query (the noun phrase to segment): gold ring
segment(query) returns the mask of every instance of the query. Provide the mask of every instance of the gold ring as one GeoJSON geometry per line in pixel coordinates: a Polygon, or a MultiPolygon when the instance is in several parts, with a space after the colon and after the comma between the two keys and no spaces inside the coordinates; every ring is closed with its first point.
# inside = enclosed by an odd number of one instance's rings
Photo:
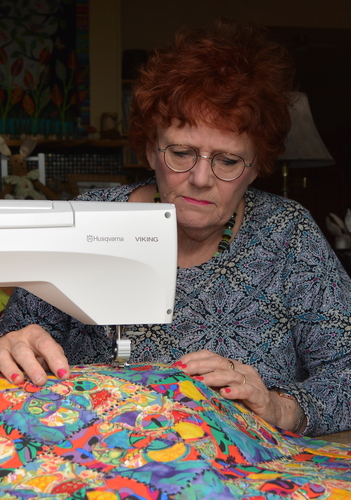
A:
{"type": "Polygon", "coordinates": [[[229,369],[230,370],[235,370],[234,362],[230,360],[228,360],[230,364],[229,369]]]}
{"type": "Polygon", "coordinates": [[[246,383],[246,378],[244,374],[242,374],[244,378],[244,381],[241,383],[244,384],[246,383]]]}

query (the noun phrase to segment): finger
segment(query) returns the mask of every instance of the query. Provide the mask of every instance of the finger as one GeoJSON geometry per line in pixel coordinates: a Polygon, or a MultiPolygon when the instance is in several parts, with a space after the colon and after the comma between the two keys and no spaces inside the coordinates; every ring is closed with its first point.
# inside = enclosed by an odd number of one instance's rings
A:
{"type": "MultiPolygon", "coordinates": [[[[269,413],[269,408],[271,405],[271,400],[269,392],[261,380],[255,378],[250,380],[246,373],[246,383],[232,383],[220,389],[219,391],[222,396],[227,399],[240,401],[247,407],[258,415],[266,418],[269,413]]],[[[242,376],[241,380],[243,380],[242,376]]]]}
{"type": "Polygon", "coordinates": [[[42,367],[45,371],[49,371],[49,368],[44,358],[40,357],[36,357],[36,358],[38,362],[42,367]]]}
{"type": "Polygon", "coordinates": [[[204,360],[208,358],[207,354],[206,356],[207,351],[200,351],[196,353],[190,353],[181,357],[181,358],[172,365],[174,367],[182,370],[188,372],[186,373],[192,374],[196,373],[196,368],[197,364],[196,364],[202,357],[204,360]],[[189,369],[189,363],[191,366],[190,372],[189,369]]]}
{"type": "MultiPolygon", "coordinates": [[[[258,403],[257,398],[253,397],[256,389],[252,386],[241,384],[232,385],[223,387],[219,390],[220,394],[225,398],[231,400],[240,401],[248,406],[248,407],[257,406],[258,403]]],[[[261,398],[258,399],[261,401],[261,398]]]]}
{"type": "Polygon", "coordinates": [[[241,385],[246,384],[247,380],[247,376],[243,373],[236,370],[230,369],[217,369],[209,373],[201,375],[196,375],[194,378],[201,381],[207,385],[214,388],[222,388],[227,386],[236,385],[241,385]]]}
{"type": "Polygon", "coordinates": [[[205,359],[213,356],[214,354],[213,352],[206,350],[200,350],[183,355],[179,360],[180,361],[186,364],[187,363],[191,361],[196,360],[203,358],[205,359]]]}
{"type": "MultiPolygon", "coordinates": [[[[8,378],[15,374],[9,371],[17,366],[17,374],[19,365],[26,373],[33,383],[37,385],[42,385],[46,382],[47,378],[44,368],[48,367],[60,378],[66,379],[70,375],[68,361],[64,355],[63,350],[55,341],[44,329],[37,325],[29,325],[21,330],[10,332],[0,339],[0,348],[8,352],[8,356],[1,360],[0,365],[2,373],[8,378]]],[[[19,380],[23,381],[23,377],[19,380]]]]}
{"type": "Polygon", "coordinates": [[[16,345],[13,354],[10,353],[8,349],[0,349],[0,371],[9,381],[18,385],[19,384],[23,383],[25,378],[22,369],[24,369],[31,380],[37,385],[43,385],[46,381],[46,375],[44,370],[37,361],[31,348],[23,342],[19,341],[16,345]]]}
{"type": "Polygon", "coordinates": [[[70,369],[67,358],[64,354],[62,347],[58,344],[55,341],[50,335],[45,332],[47,335],[40,335],[36,340],[34,346],[35,350],[40,356],[44,362],[43,366],[50,369],[58,378],[65,380],[70,377],[70,369]]]}
{"type": "Polygon", "coordinates": [[[0,349],[0,371],[7,380],[12,383],[18,385],[24,382],[24,376],[20,368],[14,361],[12,357],[6,349],[0,349]]]}
{"type": "Polygon", "coordinates": [[[32,349],[26,344],[21,342],[17,344],[13,351],[14,359],[18,365],[22,367],[25,373],[32,382],[36,385],[41,386],[45,384],[47,380],[46,372],[39,362],[34,353],[32,349]]]}
{"type": "Polygon", "coordinates": [[[228,370],[232,368],[229,360],[218,355],[214,353],[204,350],[197,353],[193,353],[185,355],[177,362],[172,365],[182,369],[186,374],[193,375],[197,374],[201,375],[206,374],[212,372],[217,369],[224,370],[228,370]]]}

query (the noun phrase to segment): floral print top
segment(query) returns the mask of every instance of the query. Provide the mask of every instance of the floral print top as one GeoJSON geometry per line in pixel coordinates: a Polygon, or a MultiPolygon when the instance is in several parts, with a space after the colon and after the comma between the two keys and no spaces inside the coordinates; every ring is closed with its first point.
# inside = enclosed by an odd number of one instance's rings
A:
{"type": "MultiPolygon", "coordinates": [[[[308,423],[305,434],[312,436],[336,432],[351,428],[351,281],[308,211],[296,202],[251,188],[247,189],[245,214],[240,230],[227,251],[199,266],[178,270],[175,309],[172,323],[164,325],[135,325],[128,334],[132,341],[132,362],[149,362],[172,363],[185,353],[207,349],[227,358],[239,360],[256,368],[268,388],[277,387],[287,390],[296,397],[307,417],[308,423]]],[[[32,323],[40,324],[61,344],[71,364],[108,362],[111,355],[111,339],[107,337],[103,326],[85,325],[22,289],[17,289],[11,297],[0,324],[0,335],[32,323]]],[[[91,191],[78,198],[84,200],[127,202],[132,191],[144,183],[91,191]]]]}

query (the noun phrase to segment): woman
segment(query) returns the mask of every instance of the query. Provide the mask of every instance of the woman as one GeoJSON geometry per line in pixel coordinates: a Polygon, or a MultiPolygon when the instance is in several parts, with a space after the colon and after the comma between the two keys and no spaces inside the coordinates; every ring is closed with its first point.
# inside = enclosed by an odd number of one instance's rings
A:
{"type": "MultiPolygon", "coordinates": [[[[216,388],[224,398],[240,401],[270,424],[311,436],[326,434],[351,428],[349,405],[351,389],[350,364],[350,335],[351,283],[308,212],[295,202],[252,189],[250,185],[256,177],[272,172],[274,159],[283,151],[283,143],[290,126],[289,111],[292,70],[285,51],[259,29],[222,20],[210,32],[179,32],[173,47],[155,52],[142,70],[135,86],[135,96],[131,112],[130,137],[141,158],[154,170],[156,179],[129,186],[88,192],[80,198],[86,200],[175,203],[178,223],[178,274],[174,320],[171,325],[136,325],[132,336],[132,362],[155,361],[172,364],[211,387],[216,388]]],[[[45,384],[46,376],[41,364],[62,379],[69,378],[69,364],[105,362],[109,359],[111,346],[103,328],[84,325],[26,292],[17,290],[11,298],[1,324],[0,371],[16,385],[24,381],[20,366],[37,385],[45,384]]]]}

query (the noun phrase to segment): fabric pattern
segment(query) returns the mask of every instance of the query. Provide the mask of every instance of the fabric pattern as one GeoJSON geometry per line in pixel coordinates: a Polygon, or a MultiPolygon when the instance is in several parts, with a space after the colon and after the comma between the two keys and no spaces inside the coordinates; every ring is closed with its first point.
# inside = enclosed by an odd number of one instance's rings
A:
{"type": "Polygon", "coordinates": [[[220,397],[216,392],[174,368],[164,365],[133,365],[120,369],[105,365],[72,366],[72,375],[68,381],[59,381],[52,375],[44,387],[35,386],[28,381],[17,387],[0,378],[0,495],[2,499],[13,500],[50,499],[61,500],[200,500],[253,499],[258,500],[283,498],[320,500],[348,498],[351,494],[351,448],[282,432],[269,425],[244,408],[220,397]]]}
{"type": "MultiPolygon", "coordinates": [[[[351,413],[349,407],[351,396],[351,281],[308,212],[296,202],[249,188],[246,194],[246,205],[243,223],[229,250],[197,267],[178,270],[175,311],[172,323],[168,325],[136,325],[132,332],[132,362],[152,362],[171,363],[186,353],[206,348],[227,358],[236,359],[256,368],[268,388],[278,386],[294,394],[307,416],[308,424],[305,433],[314,436],[351,429],[351,413]]],[[[30,323],[40,323],[62,345],[71,364],[86,363],[106,363],[111,357],[111,340],[106,337],[103,327],[84,325],[26,292],[18,290],[11,299],[0,326],[0,334],[20,328],[30,323]]],[[[93,191],[81,196],[81,200],[114,201],[128,202],[129,194],[140,184],[93,191]]]]}

